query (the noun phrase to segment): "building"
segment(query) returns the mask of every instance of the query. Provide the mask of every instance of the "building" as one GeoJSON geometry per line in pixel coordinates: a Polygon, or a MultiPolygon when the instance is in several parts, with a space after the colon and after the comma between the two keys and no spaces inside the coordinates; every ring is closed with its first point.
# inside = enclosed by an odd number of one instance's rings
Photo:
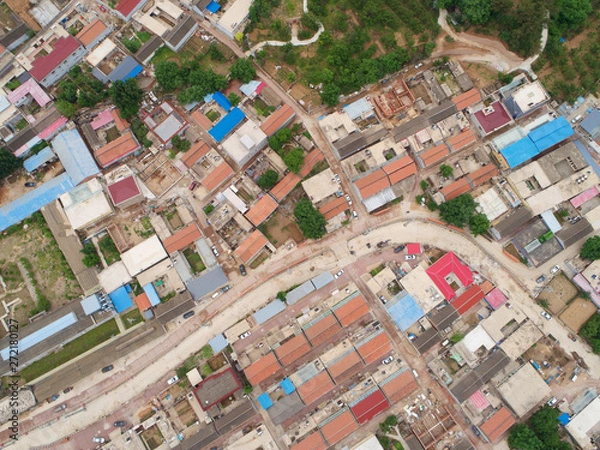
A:
{"type": "Polygon", "coordinates": [[[273,135],[282,128],[286,126],[293,120],[295,116],[295,112],[291,106],[287,104],[283,104],[274,112],[269,115],[263,122],[260,127],[263,132],[269,137],[273,135]]]}
{"type": "Polygon", "coordinates": [[[246,212],[245,216],[254,226],[258,226],[274,213],[278,206],[277,202],[269,195],[264,195],[251,209],[246,212]]]}
{"type": "Polygon", "coordinates": [[[414,104],[415,99],[412,93],[409,89],[404,80],[398,79],[393,81],[391,86],[382,93],[374,97],[373,100],[383,116],[389,118],[397,114],[414,104]]]}
{"type": "Polygon", "coordinates": [[[159,262],[168,257],[168,256],[157,235],[153,235],[153,236],[143,241],[121,255],[121,259],[131,276],[135,276],[159,262]]]}
{"type": "MultiPolygon", "coordinates": [[[[242,167],[261,150],[267,145],[267,136],[256,123],[251,120],[248,120],[238,128],[227,138],[222,143],[222,150],[234,161],[237,166],[242,167]]],[[[226,119],[224,118],[209,132],[213,137],[217,136],[212,132],[226,119]]],[[[230,116],[238,108],[234,108],[226,117],[230,116]]],[[[215,138],[218,143],[220,141],[215,138]]]]}
{"type": "MultiPolygon", "coordinates": [[[[198,23],[193,16],[189,15],[182,20],[177,21],[175,26],[163,36],[163,40],[170,49],[177,52],[187,43],[199,27],[198,23]]],[[[163,3],[171,3],[166,1],[163,3]]]]}
{"type": "Polygon", "coordinates": [[[134,14],[142,8],[146,4],[148,0],[120,0],[117,6],[113,10],[109,5],[105,4],[104,5],[107,10],[112,11],[116,15],[126,22],[130,20],[134,14]]]}
{"type": "Polygon", "coordinates": [[[76,185],[91,178],[101,172],[92,157],[85,143],[76,129],[60,132],[51,142],[52,148],[59,158],[68,175],[76,185]]]}
{"type": "Polygon", "coordinates": [[[194,393],[202,409],[206,411],[234,394],[242,389],[242,385],[231,367],[226,368],[228,369],[212,375],[203,380],[195,389],[194,393]]]}
{"type": "Polygon", "coordinates": [[[112,39],[106,38],[86,57],[86,61],[92,66],[92,74],[99,80],[105,83],[113,82],[119,80],[124,81],[129,78],[135,78],[142,72],[143,68],[134,58],[126,53],[118,47],[112,39]]]}
{"type": "Polygon", "coordinates": [[[460,282],[463,288],[469,287],[473,282],[473,275],[468,266],[460,261],[453,252],[448,252],[428,268],[427,267],[426,272],[448,302],[456,296],[456,293],[449,283],[449,279],[460,282]]]}
{"type": "Polygon", "coordinates": [[[108,193],[114,206],[121,209],[125,209],[144,201],[144,196],[140,188],[139,182],[131,170],[126,166],[122,166],[105,175],[107,184],[108,193]]]}
{"type": "Polygon", "coordinates": [[[502,407],[492,415],[479,427],[487,437],[489,441],[493,443],[497,441],[516,423],[514,418],[510,412],[506,407],[502,407]]]}
{"type": "Polygon", "coordinates": [[[20,22],[15,28],[8,32],[4,34],[0,38],[0,45],[6,48],[9,52],[13,50],[18,47],[29,39],[28,34],[29,27],[23,22],[20,22]]]}
{"type": "Polygon", "coordinates": [[[244,372],[248,380],[252,386],[257,386],[280,370],[281,366],[276,358],[275,353],[271,351],[244,369],[244,372]]]}
{"type": "Polygon", "coordinates": [[[236,0],[230,4],[228,4],[226,10],[216,22],[211,17],[210,20],[215,24],[218,29],[227,35],[230,39],[234,39],[238,31],[241,30],[243,25],[249,16],[249,11],[252,4],[252,0],[236,0]]]}
{"type": "Polygon", "coordinates": [[[72,36],[61,37],[54,42],[53,49],[47,55],[39,56],[31,63],[31,68],[29,71],[33,78],[46,88],[50,87],[63,77],[68,71],[84,57],[87,51],[79,41],[72,36]]]}
{"type": "Polygon", "coordinates": [[[121,134],[121,136],[105,145],[95,151],[95,157],[101,167],[105,168],[132,154],[141,148],[141,146],[137,141],[135,137],[131,131],[127,130],[121,134]]]}
{"type": "Polygon", "coordinates": [[[112,29],[105,24],[100,18],[96,18],[82,28],[80,32],[75,36],[89,52],[91,50],[113,31],[112,29]]]}
{"type": "Polygon", "coordinates": [[[78,230],[89,226],[113,213],[113,210],[105,195],[101,183],[95,178],[78,186],[69,192],[62,195],[59,199],[62,205],[64,211],[73,229],[78,230]]]}
{"type": "Polygon", "coordinates": [[[577,443],[583,450],[591,450],[596,448],[594,442],[600,434],[600,397],[597,397],[581,411],[574,416],[566,426],[565,428],[577,443]]]}
{"type": "Polygon", "coordinates": [[[292,172],[290,172],[282,179],[271,189],[270,194],[280,203],[286,196],[292,192],[297,185],[301,182],[301,178],[297,175],[292,172]]]}
{"type": "Polygon", "coordinates": [[[499,100],[473,113],[472,116],[473,121],[481,136],[486,136],[497,131],[512,122],[512,120],[509,114],[506,110],[504,106],[499,100]]]}
{"type": "Polygon", "coordinates": [[[170,255],[178,251],[181,251],[190,246],[203,236],[196,223],[192,223],[187,226],[179,230],[174,234],[163,240],[163,245],[169,255],[170,255]]]}
{"type": "Polygon", "coordinates": [[[531,364],[525,363],[523,366],[497,387],[498,392],[502,395],[508,406],[516,413],[517,417],[523,417],[536,406],[551,396],[551,390],[544,380],[531,364]]]}
{"type": "Polygon", "coordinates": [[[146,65],[151,59],[154,55],[158,49],[164,45],[164,43],[160,37],[156,36],[152,36],[147,42],[143,44],[137,52],[136,51],[135,57],[141,64],[146,65]]]}
{"type": "Polygon", "coordinates": [[[521,85],[515,89],[512,89],[507,92],[500,92],[503,98],[504,104],[510,113],[513,119],[518,119],[532,112],[550,100],[550,97],[538,79],[532,83],[526,83],[521,85]]]}
{"type": "Polygon", "coordinates": [[[580,128],[588,134],[592,139],[596,139],[600,134],[600,109],[596,108],[591,111],[579,124],[580,128]]]}
{"type": "Polygon", "coordinates": [[[275,248],[259,230],[254,230],[234,251],[235,256],[239,258],[244,264],[249,264],[257,258],[266,246],[270,251],[274,252],[275,248]]]}
{"type": "Polygon", "coordinates": [[[467,91],[452,98],[452,100],[456,106],[457,110],[461,111],[465,109],[469,108],[481,101],[482,99],[481,95],[478,89],[471,89],[467,91]]]}

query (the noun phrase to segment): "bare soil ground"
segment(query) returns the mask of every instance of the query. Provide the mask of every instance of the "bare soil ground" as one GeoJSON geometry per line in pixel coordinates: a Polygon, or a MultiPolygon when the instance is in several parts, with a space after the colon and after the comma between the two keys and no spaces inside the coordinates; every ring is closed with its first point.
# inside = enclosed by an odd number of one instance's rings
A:
{"type": "Polygon", "coordinates": [[[304,240],[302,233],[294,222],[289,218],[283,215],[278,211],[266,224],[269,239],[277,248],[281,246],[290,239],[292,239],[298,244],[304,240]]]}
{"type": "Polygon", "coordinates": [[[26,193],[33,189],[24,186],[24,183],[30,181],[35,181],[39,185],[46,181],[49,181],[64,171],[63,167],[58,161],[49,166],[45,171],[38,174],[35,179],[28,175],[24,170],[14,174],[9,178],[8,183],[6,180],[0,184],[0,205],[3,205],[21,197],[26,193]]]}
{"type": "Polygon", "coordinates": [[[596,313],[597,309],[595,305],[591,301],[581,298],[577,298],[571,302],[567,308],[561,313],[560,318],[564,324],[572,330],[578,332],[585,323],[588,320],[596,313]]]}
{"type": "Polygon", "coordinates": [[[538,297],[538,301],[545,300],[549,305],[548,309],[554,314],[557,314],[561,312],[570,300],[577,296],[578,290],[564,274],[561,273],[556,276],[548,283],[538,297]]]}
{"type": "Polygon", "coordinates": [[[22,0],[6,0],[6,4],[16,13],[20,16],[25,23],[36,32],[41,29],[40,25],[30,16],[28,12],[30,8],[29,2],[22,0]]]}
{"type": "Polygon", "coordinates": [[[198,420],[198,419],[188,400],[186,399],[175,406],[175,410],[180,421],[183,426],[189,426],[198,420]]]}
{"type": "Polygon", "coordinates": [[[0,8],[0,25],[5,31],[9,31],[9,29],[13,29],[16,25],[15,21],[13,17],[13,13],[5,2],[0,8]]]}
{"type": "Polygon", "coordinates": [[[552,341],[548,338],[543,338],[535,344],[522,355],[526,361],[533,360],[541,366],[542,377],[545,379],[553,375],[554,379],[550,384],[552,385],[557,380],[566,379],[565,375],[570,373],[570,368],[574,363],[571,358],[562,351],[558,346],[552,345],[552,341]],[[545,360],[551,366],[547,368],[542,365],[545,360]]]}

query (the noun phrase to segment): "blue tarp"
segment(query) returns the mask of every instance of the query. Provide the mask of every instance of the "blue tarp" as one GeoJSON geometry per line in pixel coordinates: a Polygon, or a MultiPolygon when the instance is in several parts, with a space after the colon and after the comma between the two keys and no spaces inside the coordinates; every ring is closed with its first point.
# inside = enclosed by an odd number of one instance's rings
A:
{"type": "Polygon", "coordinates": [[[213,0],[207,5],[206,9],[210,12],[214,14],[221,8],[220,4],[213,0]]]}
{"type": "Polygon", "coordinates": [[[145,285],[144,284],[143,289],[144,291],[147,295],[151,305],[153,306],[157,306],[161,302],[159,297],[153,284],[149,283],[145,285]]]}
{"type": "Polygon", "coordinates": [[[0,208],[0,231],[3,231],[9,227],[18,223],[43,207],[57,199],[63,194],[72,190],[75,186],[72,179],[66,172],[45,183],[39,187],[28,192],[23,196],[0,208]]]}
{"type": "Polygon", "coordinates": [[[215,125],[208,133],[214,138],[216,142],[220,142],[230,133],[244,120],[245,116],[242,110],[238,108],[234,108],[215,125]]]}
{"type": "Polygon", "coordinates": [[[129,78],[133,78],[140,74],[143,69],[143,67],[137,63],[137,61],[132,56],[128,56],[108,75],[108,79],[112,82],[119,80],[124,81],[129,78]]]}
{"type": "Polygon", "coordinates": [[[420,318],[424,316],[424,312],[414,299],[409,294],[401,293],[397,295],[385,305],[387,311],[400,330],[404,332],[420,319],[420,318]]]}
{"type": "Polygon", "coordinates": [[[126,290],[125,286],[123,286],[110,293],[109,296],[118,314],[124,311],[130,307],[133,306],[133,302],[126,290]]]}
{"type": "Polygon", "coordinates": [[[271,302],[265,306],[254,313],[253,316],[256,322],[260,325],[264,323],[270,319],[284,310],[286,306],[280,299],[276,299],[271,302]]]}
{"type": "Polygon", "coordinates": [[[501,150],[501,152],[511,169],[529,160],[538,154],[538,149],[529,137],[525,137],[501,150]]]}
{"type": "Polygon", "coordinates": [[[133,68],[123,79],[123,81],[124,81],[130,78],[134,78],[138,76],[143,70],[143,67],[139,64],[133,68]]]}
{"type": "Polygon", "coordinates": [[[286,395],[293,393],[296,389],[292,382],[289,378],[285,378],[280,384],[286,395]]]}
{"type": "Polygon", "coordinates": [[[229,345],[227,340],[224,336],[223,334],[219,334],[209,341],[209,345],[210,345],[212,349],[214,354],[216,354],[220,352],[224,349],[229,345]]]}
{"type": "Polygon", "coordinates": [[[266,410],[273,406],[273,403],[268,394],[269,393],[262,393],[258,398],[258,400],[262,408],[266,410]]]}
{"type": "Polygon", "coordinates": [[[87,146],[76,129],[61,132],[56,136],[52,142],[53,149],[59,158],[63,166],[75,185],[77,185],[87,178],[100,173],[98,166],[92,157],[87,146]]]}
{"type": "Polygon", "coordinates": [[[569,413],[563,412],[558,418],[559,423],[564,426],[565,426],[570,422],[570,418],[568,414],[569,413]]]}
{"type": "Polygon", "coordinates": [[[25,169],[29,172],[31,172],[35,170],[41,166],[55,157],[55,156],[50,147],[46,147],[37,154],[32,156],[25,160],[23,164],[25,169]]]}
{"type": "Polygon", "coordinates": [[[222,108],[226,111],[230,110],[232,106],[230,102],[226,96],[222,93],[217,91],[213,95],[213,100],[222,108]]]}
{"type": "Polygon", "coordinates": [[[528,136],[535,145],[539,153],[561,142],[575,133],[568,121],[564,117],[560,117],[552,121],[546,123],[530,132],[528,136]]]}

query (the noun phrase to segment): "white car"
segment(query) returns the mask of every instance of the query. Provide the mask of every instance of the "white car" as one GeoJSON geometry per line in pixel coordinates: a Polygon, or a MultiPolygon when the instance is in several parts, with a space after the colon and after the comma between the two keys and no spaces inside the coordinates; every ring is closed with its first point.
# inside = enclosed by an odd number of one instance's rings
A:
{"type": "Polygon", "coordinates": [[[337,279],[337,278],[341,277],[344,272],[345,271],[341,270],[340,271],[336,273],[334,277],[337,279]]]}
{"type": "Polygon", "coordinates": [[[352,213],[354,220],[358,220],[358,215],[356,211],[354,211],[356,210],[352,211],[352,213]]]}
{"type": "Polygon", "coordinates": [[[414,260],[416,259],[416,255],[406,255],[405,254],[404,259],[408,261],[409,260],[414,260]]]}
{"type": "Polygon", "coordinates": [[[542,311],[541,314],[545,319],[550,320],[552,319],[552,317],[548,312],[544,311],[542,311]]]}
{"type": "Polygon", "coordinates": [[[106,442],[106,439],[102,437],[95,437],[91,440],[95,443],[102,444],[106,442]]]}
{"type": "Polygon", "coordinates": [[[175,384],[178,380],[179,382],[179,378],[176,374],[175,376],[169,379],[167,383],[169,384],[167,385],[170,385],[175,384]]]}
{"type": "Polygon", "coordinates": [[[352,204],[352,201],[349,195],[350,194],[346,194],[345,197],[346,201],[347,201],[349,206],[353,205],[352,204]]]}
{"type": "Polygon", "coordinates": [[[217,258],[220,254],[216,246],[213,245],[211,248],[212,251],[217,258]]]}
{"type": "Polygon", "coordinates": [[[244,333],[239,336],[240,339],[244,339],[252,335],[251,331],[248,331],[244,333]]]}
{"type": "Polygon", "coordinates": [[[394,357],[392,356],[390,356],[381,361],[383,363],[381,364],[387,365],[391,363],[394,359],[394,357]]]}
{"type": "Polygon", "coordinates": [[[557,273],[560,270],[560,266],[558,265],[556,265],[550,269],[550,273],[553,274],[557,273]]]}
{"type": "Polygon", "coordinates": [[[557,401],[556,397],[552,397],[547,403],[547,404],[549,407],[553,407],[557,402],[557,401]]]}

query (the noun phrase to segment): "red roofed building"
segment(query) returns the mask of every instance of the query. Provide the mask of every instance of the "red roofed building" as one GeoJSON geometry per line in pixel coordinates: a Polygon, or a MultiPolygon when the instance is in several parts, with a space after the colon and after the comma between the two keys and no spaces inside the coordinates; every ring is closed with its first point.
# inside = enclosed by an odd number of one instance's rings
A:
{"type": "Polygon", "coordinates": [[[163,241],[163,245],[168,254],[172,254],[178,251],[180,251],[186,248],[202,237],[202,234],[196,223],[191,223],[191,224],[171,235],[163,241]]]}
{"type": "Polygon", "coordinates": [[[422,253],[422,251],[421,244],[417,243],[407,243],[406,246],[407,253],[410,255],[417,255],[422,253]]]}
{"type": "Polygon", "coordinates": [[[276,133],[276,132],[290,123],[295,116],[295,112],[291,106],[287,104],[283,104],[282,106],[270,115],[265,119],[260,127],[263,132],[269,137],[276,133]]]}
{"type": "Polygon", "coordinates": [[[338,197],[320,207],[319,210],[324,217],[328,221],[332,219],[332,218],[345,211],[349,208],[346,199],[343,197],[338,197]]]}
{"type": "Polygon", "coordinates": [[[306,335],[310,341],[313,347],[317,347],[328,340],[336,334],[341,328],[338,322],[333,314],[328,313],[314,322],[309,323],[309,325],[303,328],[306,335]]]}
{"type": "Polygon", "coordinates": [[[390,186],[390,182],[386,174],[382,169],[378,169],[378,170],[355,181],[355,185],[358,189],[360,193],[362,199],[365,199],[374,195],[375,195],[390,186]]]}
{"type": "Polygon", "coordinates": [[[451,200],[471,190],[471,186],[468,180],[464,177],[455,181],[441,189],[440,191],[444,197],[445,201],[451,200]]]}
{"type": "Polygon", "coordinates": [[[124,209],[143,201],[144,197],[136,181],[135,176],[131,175],[107,186],[108,188],[109,195],[115,207],[124,209]]]}
{"type": "Polygon", "coordinates": [[[96,158],[101,167],[105,168],[113,164],[140,149],[140,145],[135,138],[131,131],[125,131],[120,137],[98,149],[95,153],[96,158]]]}
{"type": "Polygon", "coordinates": [[[330,362],[327,368],[327,370],[334,381],[338,384],[349,378],[357,373],[363,365],[362,361],[358,353],[352,349],[330,362]]]}
{"type": "Polygon", "coordinates": [[[304,165],[300,171],[298,175],[302,178],[308,176],[311,171],[318,162],[322,161],[326,158],[321,151],[317,149],[315,149],[306,155],[304,162],[304,165]]]}
{"type": "Polygon", "coordinates": [[[82,28],[80,32],[75,36],[86,48],[86,49],[90,50],[103,40],[102,39],[110,33],[111,29],[106,26],[98,17],[82,28]]]}
{"type": "Polygon", "coordinates": [[[301,398],[306,405],[309,405],[317,401],[333,390],[335,386],[328,374],[327,371],[323,370],[316,376],[296,388],[301,398]]]}
{"type": "Polygon", "coordinates": [[[214,168],[211,172],[202,179],[201,184],[210,192],[211,192],[231,177],[234,173],[233,169],[225,162],[223,160],[218,166],[214,168]]]}
{"type": "Polygon", "coordinates": [[[246,212],[246,218],[255,226],[257,226],[264,222],[277,208],[278,204],[272,197],[268,195],[264,195],[250,210],[246,212]]]}
{"type": "Polygon", "coordinates": [[[279,202],[281,202],[296,186],[301,181],[300,177],[292,172],[290,172],[271,189],[270,194],[279,202]]]}
{"type": "Polygon", "coordinates": [[[460,261],[453,252],[448,252],[428,268],[427,267],[426,272],[440,291],[448,301],[455,297],[455,292],[447,281],[447,277],[452,273],[460,283],[465,287],[470,286],[473,282],[473,275],[468,266],[460,261]]]}
{"type": "Polygon", "coordinates": [[[246,264],[250,264],[260,253],[263,248],[270,245],[268,240],[261,231],[255,230],[235,249],[234,254],[246,264]]]}
{"type": "Polygon", "coordinates": [[[143,312],[151,308],[152,306],[148,297],[146,293],[142,293],[134,298],[134,301],[140,312],[143,312]]]}
{"type": "Polygon", "coordinates": [[[482,99],[480,92],[474,88],[473,89],[458,95],[451,100],[455,103],[457,110],[460,111],[477,103],[482,99]]]}
{"type": "Polygon", "coordinates": [[[355,343],[355,347],[366,364],[370,364],[377,361],[381,361],[385,357],[391,353],[393,349],[392,343],[388,335],[383,330],[378,333],[370,336],[360,342],[355,343]]]}
{"type": "Polygon", "coordinates": [[[480,426],[481,432],[482,430],[492,443],[496,442],[503,435],[516,423],[510,411],[505,407],[503,407],[495,413],[485,422],[480,426]]]}
{"type": "Polygon", "coordinates": [[[213,123],[198,109],[191,114],[192,119],[193,119],[206,131],[210,130],[213,126],[213,123]]]}
{"type": "Polygon", "coordinates": [[[473,114],[477,128],[483,136],[485,136],[503,127],[512,121],[511,117],[508,112],[500,101],[497,101],[473,114]]]}
{"type": "Polygon", "coordinates": [[[53,45],[53,50],[46,55],[38,56],[32,63],[32,67],[29,71],[33,78],[46,88],[48,88],[57,82],[61,78],[76,64],[85,56],[86,50],[79,41],[72,36],[58,38],[53,45]]]}
{"type": "Polygon", "coordinates": [[[344,409],[330,417],[319,425],[319,427],[329,445],[333,446],[347,437],[351,435],[357,430],[359,426],[349,409],[344,409]]]}
{"type": "Polygon", "coordinates": [[[469,287],[466,291],[450,303],[457,311],[461,316],[477,305],[485,296],[483,291],[478,285],[474,285],[469,287]]]}
{"type": "Polygon", "coordinates": [[[118,5],[113,9],[123,20],[128,21],[132,17],[134,13],[142,8],[148,0],[121,0],[118,5]]]}
{"type": "Polygon", "coordinates": [[[447,140],[447,144],[451,147],[454,152],[458,151],[476,142],[477,138],[474,132],[470,129],[465,129],[459,134],[451,137],[447,140]]]}
{"type": "Polygon", "coordinates": [[[417,172],[417,168],[415,163],[411,157],[407,155],[392,163],[381,168],[388,176],[390,184],[393,185],[413,175],[417,172]]]}
{"type": "Polygon", "coordinates": [[[496,310],[500,307],[507,302],[507,298],[502,291],[498,288],[494,288],[494,289],[487,293],[485,298],[487,303],[492,307],[492,309],[496,310]]]}
{"type": "Polygon", "coordinates": [[[418,155],[423,167],[428,167],[440,161],[450,154],[450,150],[446,144],[442,142],[442,144],[424,151],[418,155]]]}
{"type": "Polygon", "coordinates": [[[210,151],[210,148],[206,142],[202,140],[192,146],[183,156],[181,160],[185,165],[189,169],[204,156],[210,151]]]}
{"type": "Polygon", "coordinates": [[[278,371],[281,367],[280,363],[277,360],[273,352],[269,352],[269,353],[244,369],[244,371],[249,382],[254,386],[256,386],[267,379],[278,371]]]}
{"type": "Polygon", "coordinates": [[[491,180],[494,176],[498,175],[498,168],[493,164],[488,164],[467,175],[467,177],[471,182],[474,188],[475,187],[479,186],[491,180]]]}
{"type": "Polygon", "coordinates": [[[411,370],[405,368],[404,370],[396,372],[383,381],[379,383],[380,388],[382,389],[388,399],[392,403],[396,403],[404,399],[417,390],[419,386],[411,370]]]}
{"type": "Polygon", "coordinates": [[[379,388],[374,388],[373,392],[353,406],[350,407],[359,424],[363,424],[369,421],[382,412],[389,408],[390,404],[385,397],[379,388]]]}
{"type": "Polygon", "coordinates": [[[303,333],[300,333],[278,347],[274,350],[279,360],[283,366],[287,366],[299,360],[303,356],[310,352],[311,347],[303,333]]]}
{"type": "Polygon", "coordinates": [[[370,309],[363,296],[359,294],[352,298],[343,300],[343,301],[335,305],[332,309],[336,317],[343,327],[347,327],[352,324],[357,322],[363,318],[370,315],[370,309]]]}
{"type": "Polygon", "coordinates": [[[328,447],[322,435],[319,431],[317,431],[303,438],[300,442],[295,444],[290,447],[290,450],[327,450],[328,447]]]}

